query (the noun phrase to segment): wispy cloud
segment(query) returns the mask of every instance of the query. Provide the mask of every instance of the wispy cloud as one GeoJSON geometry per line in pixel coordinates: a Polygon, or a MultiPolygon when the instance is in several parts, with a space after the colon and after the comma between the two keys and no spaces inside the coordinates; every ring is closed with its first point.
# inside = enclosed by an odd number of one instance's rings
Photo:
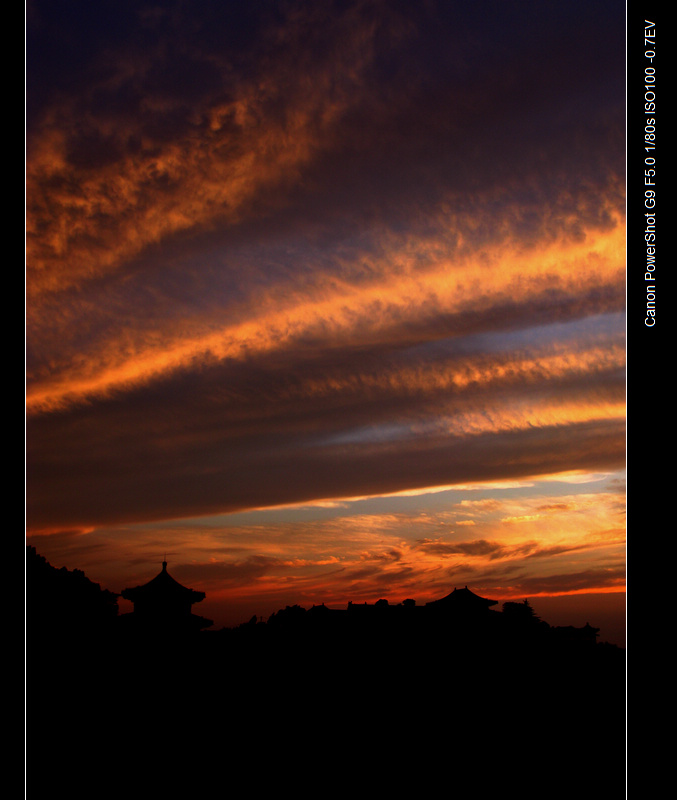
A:
{"type": "Polygon", "coordinates": [[[291,581],[310,596],[344,597],[349,586],[369,597],[387,588],[408,591],[420,580],[430,593],[468,574],[499,591],[499,569],[512,579],[566,575],[547,566],[570,558],[571,575],[603,575],[600,550],[617,546],[618,519],[601,522],[585,493],[595,475],[622,512],[623,498],[605,480],[625,462],[625,274],[624,17],[606,4],[530,3],[513,8],[381,2],[213,4],[169,9],[136,3],[83,4],[68,18],[52,3],[35,0],[27,11],[27,250],[26,277],[27,520],[29,532],[90,531],[85,535],[52,535],[53,547],[81,558],[108,526],[130,526],[129,548],[140,558],[161,544],[150,522],[180,551],[195,553],[186,575],[210,582],[210,591],[267,592],[281,598],[291,581]],[[168,521],[266,509],[279,520],[304,508],[340,517],[341,523],[299,529],[243,527],[220,538],[172,528],[168,521]],[[425,502],[436,509],[429,519],[353,513],[361,498],[371,503],[425,502]],[[444,521],[438,512],[450,486],[468,493],[444,521]],[[538,487],[551,477],[582,491],[543,497],[538,487]],[[531,493],[532,502],[504,502],[510,492],[531,493]]]}

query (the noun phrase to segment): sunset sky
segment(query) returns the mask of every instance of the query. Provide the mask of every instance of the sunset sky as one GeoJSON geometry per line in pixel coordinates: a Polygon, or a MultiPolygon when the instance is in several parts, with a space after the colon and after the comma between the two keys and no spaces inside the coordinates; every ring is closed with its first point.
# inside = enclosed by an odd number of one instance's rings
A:
{"type": "Polygon", "coordinates": [[[623,3],[561,0],[531,2],[223,0],[181,2],[28,0],[27,15],[26,164],[26,518],[28,541],[55,566],[81,569],[104,588],[117,592],[155,577],[165,555],[173,578],[208,595],[195,611],[228,626],[291,604],[344,606],[350,601],[435,600],[460,585],[498,601],[527,598],[548,622],[602,625],[602,638],[621,637],[625,564],[625,14],[623,3]]]}

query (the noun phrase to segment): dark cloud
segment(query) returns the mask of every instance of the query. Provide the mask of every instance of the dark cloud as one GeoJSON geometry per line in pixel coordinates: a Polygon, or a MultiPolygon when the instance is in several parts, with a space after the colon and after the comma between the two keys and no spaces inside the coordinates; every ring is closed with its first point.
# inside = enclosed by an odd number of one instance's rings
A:
{"type": "Polygon", "coordinates": [[[554,594],[566,592],[581,591],[603,587],[609,589],[615,588],[623,589],[625,585],[625,570],[623,566],[599,568],[569,573],[544,576],[522,577],[511,587],[518,593],[527,596],[539,594],[554,594]]]}
{"type": "Polygon", "coordinates": [[[575,508],[575,504],[567,502],[568,503],[553,503],[541,505],[536,507],[536,512],[552,512],[567,511],[575,508]]]}
{"type": "Polygon", "coordinates": [[[571,544],[543,547],[536,541],[529,541],[514,545],[481,539],[462,542],[448,542],[423,540],[417,545],[428,554],[433,554],[444,558],[458,555],[487,558],[491,560],[508,559],[512,560],[526,558],[532,559],[539,558],[547,558],[572,552],[588,549],[594,546],[590,544],[571,544]]]}
{"type": "Polygon", "coordinates": [[[462,542],[421,541],[418,546],[425,550],[426,553],[444,557],[448,556],[459,555],[476,556],[494,558],[500,558],[510,552],[509,548],[498,542],[492,542],[482,539],[472,541],[462,542]]]}
{"type": "Polygon", "coordinates": [[[573,469],[592,471],[620,465],[624,457],[624,424],[612,421],[475,436],[420,437],[394,442],[325,446],[312,443],[312,428],[323,420],[317,418],[306,425],[311,431],[249,433],[236,430],[225,436],[209,431],[181,446],[181,421],[154,442],[148,435],[116,444],[116,430],[108,428],[106,450],[98,433],[86,440],[77,436],[80,425],[46,426],[43,434],[37,424],[29,442],[28,494],[27,513],[31,527],[140,519],[188,516],[333,497],[344,497],[447,484],[526,477],[573,469]]]}
{"type": "Polygon", "coordinates": [[[251,554],[240,560],[201,564],[185,564],[179,563],[172,566],[171,572],[179,581],[187,585],[194,583],[207,586],[217,586],[221,588],[231,588],[239,586],[245,586],[274,572],[285,564],[284,560],[279,558],[257,554],[251,554]]]}
{"type": "Polygon", "coordinates": [[[585,550],[589,549],[595,545],[588,544],[574,544],[570,545],[563,545],[547,547],[535,547],[534,551],[523,554],[525,558],[546,558],[548,559],[554,556],[562,555],[567,553],[585,550]]]}

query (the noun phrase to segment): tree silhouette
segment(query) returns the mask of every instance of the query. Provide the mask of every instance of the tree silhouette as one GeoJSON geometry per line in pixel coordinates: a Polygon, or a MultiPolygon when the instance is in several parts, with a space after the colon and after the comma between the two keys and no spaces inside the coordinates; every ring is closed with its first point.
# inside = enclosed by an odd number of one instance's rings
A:
{"type": "Polygon", "coordinates": [[[28,546],[26,554],[26,609],[30,632],[39,632],[91,631],[106,626],[116,619],[118,613],[117,594],[107,590],[102,590],[99,585],[89,580],[81,570],[58,569],[50,565],[45,558],[37,553],[34,547],[28,546]]]}
{"type": "Polygon", "coordinates": [[[526,599],[521,603],[510,601],[503,603],[502,608],[502,613],[507,615],[510,621],[521,622],[540,622],[540,618],[535,613],[528,600],[526,599]]]}

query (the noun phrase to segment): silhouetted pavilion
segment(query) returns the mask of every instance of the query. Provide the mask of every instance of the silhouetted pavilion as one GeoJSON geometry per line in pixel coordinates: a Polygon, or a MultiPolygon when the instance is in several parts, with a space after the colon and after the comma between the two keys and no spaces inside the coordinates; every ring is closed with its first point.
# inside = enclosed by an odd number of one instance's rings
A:
{"type": "Polygon", "coordinates": [[[132,602],[134,606],[133,616],[136,623],[142,624],[146,627],[175,630],[198,630],[213,625],[212,621],[192,613],[191,607],[195,603],[200,602],[206,597],[205,593],[185,587],[172,578],[167,571],[167,561],[162,561],[162,570],[158,575],[147,583],[133,588],[124,589],[121,593],[122,597],[132,602]]]}
{"type": "Polygon", "coordinates": [[[436,611],[447,611],[455,613],[466,614],[482,613],[489,610],[491,606],[497,605],[498,601],[488,599],[480,596],[474,593],[466,587],[461,589],[454,588],[453,592],[438,600],[426,603],[426,607],[429,607],[436,611]]]}

